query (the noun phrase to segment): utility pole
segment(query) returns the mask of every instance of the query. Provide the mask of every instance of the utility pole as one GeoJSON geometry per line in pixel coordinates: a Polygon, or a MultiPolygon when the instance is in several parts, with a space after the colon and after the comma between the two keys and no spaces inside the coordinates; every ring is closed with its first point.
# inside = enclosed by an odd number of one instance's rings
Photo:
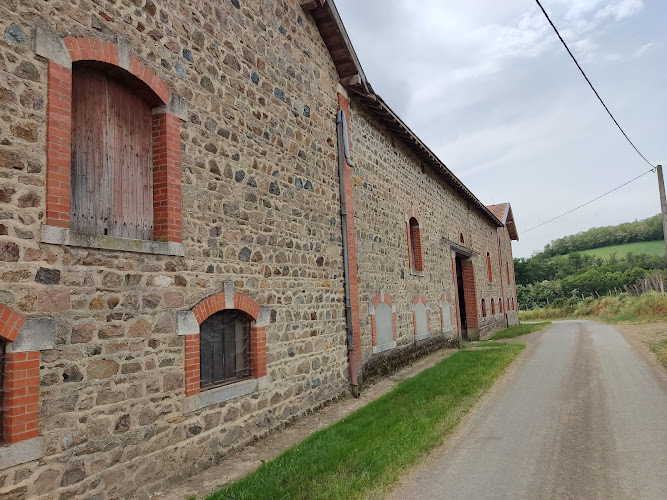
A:
{"type": "Polygon", "coordinates": [[[667,257],[667,202],[665,193],[665,189],[662,170],[662,165],[657,165],[656,168],[658,178],[659,188],[661,207],[662,220],[663,224],[663,238],[665,243],[666,253],[667,257]]]}

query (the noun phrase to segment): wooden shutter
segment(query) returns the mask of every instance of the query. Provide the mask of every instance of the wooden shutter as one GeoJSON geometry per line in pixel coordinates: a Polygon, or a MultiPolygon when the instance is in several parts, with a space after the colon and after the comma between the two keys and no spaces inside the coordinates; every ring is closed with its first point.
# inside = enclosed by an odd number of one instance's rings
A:
{"type": "Polygon", "coordinates": [[[73,69],[72,100],[72,166],[71,175],[72,197],[71,230],[134,239],[153,239],[152,112],[150,106],[125,85],[96,69],[75,65],[73,69]]]}

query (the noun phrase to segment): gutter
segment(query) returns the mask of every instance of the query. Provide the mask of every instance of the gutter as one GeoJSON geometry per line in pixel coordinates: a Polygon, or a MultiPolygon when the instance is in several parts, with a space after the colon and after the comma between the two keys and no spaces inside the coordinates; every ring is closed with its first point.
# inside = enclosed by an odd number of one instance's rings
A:
{"type": "Polygon", "coordinates": [[[355,356],[355,349],[358,348],[354,344],[350,286],[350,275],[347,232],[348,234],[347,209],[345,195],[345,176],[344,174],[346,166],[355,167],[350,158],[349,141],[347,127],[347,120],[343,111],[339,110],[336,116],[338,151],[338,161],[340,196],[341,212],[340,210],[342,234],[345,294],[346,330],[347,335],[348,357],[350,372],[350,378],[351,392],[354,397],[360,397],[359,388],[357,378],[357,372],[358,368],[355,356]]]}

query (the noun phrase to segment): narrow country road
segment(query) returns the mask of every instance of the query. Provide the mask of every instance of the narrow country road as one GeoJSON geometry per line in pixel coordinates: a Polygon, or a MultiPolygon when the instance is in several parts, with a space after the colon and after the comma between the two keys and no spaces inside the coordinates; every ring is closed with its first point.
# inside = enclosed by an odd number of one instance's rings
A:
{"type": "Polygon", "coordinates": [[[667,499],[667,377],[662,369],[634,350],[613,327],[587,321],[555,322],[547,331],[536,333],[523,353],[488,396],[463,421],[451,438],[398,484],[388,497],[394,499],[602,499],[667,499]]]}

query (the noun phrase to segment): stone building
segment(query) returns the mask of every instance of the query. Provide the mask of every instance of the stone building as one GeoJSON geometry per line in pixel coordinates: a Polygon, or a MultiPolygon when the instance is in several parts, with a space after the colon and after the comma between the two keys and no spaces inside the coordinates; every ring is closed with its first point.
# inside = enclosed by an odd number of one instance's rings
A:
{"type": "Polygon", "coordinates": [[[465,337],[476,338],[518,321],[511,244],[518,236],[509,204],[485,207],[373,91],[364,74],[332,1],[266,0],[49,0],[3,0],[0,7],[0,338],[2,350],[2,434],[0,442],[0,498],[141,498],[212,464],[231,449],[262,436],[349,390],[358,391],[364,377],[379,376],[396,364],[465,337]]]}

